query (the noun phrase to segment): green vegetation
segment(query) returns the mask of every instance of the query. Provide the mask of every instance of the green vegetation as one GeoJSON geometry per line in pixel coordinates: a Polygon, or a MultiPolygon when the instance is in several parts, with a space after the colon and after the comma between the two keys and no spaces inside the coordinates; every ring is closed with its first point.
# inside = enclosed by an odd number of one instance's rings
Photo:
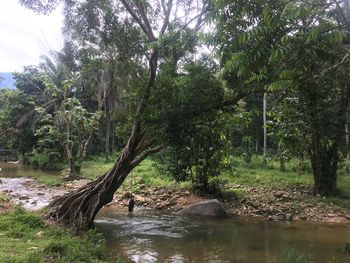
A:
{"type": "Polygon", "coordinates": [[[39,175],[34,177],[38,183],[47,185],[48,186],[60,186],[65,180],[61,176],[55,175],[39,175]]]}
{"type": "MultiPolygon", "coordinates": [[[[313,181],[311,169],[305,169],[308,171],[300,172],[299,169],[300,165],[297,160],[293,159],[285,164],[285,169],[281,171],[279,161],[269,160],[267,165],[265,164],[262,157],[253,155],[251,163],[246,163],[243,158],[236,158],[232,160],[231,168],[223,172],[220,178],[226,183],[254,187],[260,187],[272,190],[286,190],[304,188],[312,193],[313,181]]],[[[308,195],[304,197],[305,201],[315,205],[320,203],[329,204],[335,204],[350,209],[350,177],[343,175],[338,178],[339,195],[328,197],[317,195],[314,196],[308,195]]],[[[250,194],[236,190],[241,197],[250,194]]],[[[343,174],[345,171],[341,170],[343,174]]]]}
{"type": "Polygon", "coordinates": [[[223,173],[223,178],[238,184],[249,185],[258,185],[263,187],[267,187],[281,189],[292,186],[302,185],[312,187],[312,175],[310,170],[306,172],[298,172],[298,167],[299,165],[295,159],[285,164],[285,169],[281,172],[280,166],[280,162],[275,160],[269,160],[266,164],[261,156],[252,155],[251,162],[247,163],[243,158],[233,158],[229,168],[223,173]]]}
{"type": "MultiPolygon", "coordinates": [[[[62,170],[68,180],[80,178],[99,179],[51,202],[48,218],[52,221],[77,230],[86,230],[91,227],[100,208],[111,202],[113,195],[119,188],[136,189],[142,186],[161,186],[186,187],[201,195],[219,195],[229,191],[242,198],[254,195],[254,186],[270,199],[271,191],[295,189],[302,191],[298,201],[326,207],[328,203],[350,208],[350,130],[350,5],[348,0],[331,1],[327,0],[204,0],[200,1],[166,0],[77,1],[73,0],[18,0],[21,4],[37,12],[47,14],[62,3],[64,19],[64,48],[42,57],[40,65],[27,67],[15,76],[16,90],[0,89],[0,148],[16,150],[21,158],[32,166],[47,170],[62,170]]],[[[1,243],[10,242],[7,261],[99,262],[103,260],[102,244],[87,233],[79,239],[62,230],[47,226],[37,217],[19,210],[0,217],[1,243]],[[91,254],[83,254],[83,245],[91,254]]],[[[60,185],[64,179],[60,176],[43,176],[33,175],[39,182],[49,185],[60,185]]],[[[285,261],[308,262],[307,258],[292,251],[285,256],[285,261]]]]}
{"type": "Polygon", "coordinates": [[[350,254],[350,242],[348,243],[346,243],[343,248],[344,252],[350,254]]]}
{"type": "Polygon", "coordinates": [[[16,91],[0,90],[0,126],[4,132],[0,136],[0,147],[14,148],[23,156],[27,156],[33,165],[48,169],[65,164],[67,177],[74,180],[80,173],[89,178],[95,178],[108,171],[100,181],[86,187],[86,191],[93,189],[93,196],[81,189],[73,201],[67,197],[76,207],[58,205],[66,202],[63,197],[55,203],[62,222],[91,226],[98,209],[108,203],[115,192],[123,183],[168,184],[173,180],[156,176],[151,178],[143,175],[154,172],[151,165],[136,167],[151,154],[160,153],[159,165],[178,182],[191,182],[192,191],[205,195],[219,192],[223,181],[280,188],[298,185],[311,188],[316,197],[325,196],[348,207],[349,186],[342,167],[350,158],[349,114],[350,102],[349,48],[350,38],[350,7],[348,1],[309,0],[305,1],[271,0],[252,1],[240,0],[180,1],[138,0],[122,1],[47,1],[18,0],[25,6],[39,12],[48,13],[60,2],[64,5],[65,43],[63,49],[44,56],[40,65],[25,68],[23,72],[15,74],[16,91]],[[105,169],[108,165],[89,171],[89,166],[94,167],[93,160],[84,167],[87,158],[102,155],[108,160],[113,152],[119,152],[111,170],[105,169]],[[262,155],[265,167],[257,166],[253,169],[250,163],[256,163],[254,155],[262,155]],[[212,23],[212,32],[205,30],[205,23],[212,23]],[[205,44],[210,52],[199,52],[205,44]],[[271,159],[278,160],[281,173],[271,159]],[[295,171],[290,168],[289,160],[295,163],[295,171]]]}
{"type": "MultiPolygon", "coordinates": [[[[274,190],[307,189],[307,191],[312,192],[313,181],[311,167],[304,167],[305,171],[300,171],[300,164],[297,159],[293,159],[285,163],[285,169],[281,172],[279,160],[270,160],[265,164],[262,157],[253,155],[250,162],[248,164],[244,157],[238,158],[231,158],[230,163],[223,169],[221,174],[212,181],[212,185],[219,183],[219,191],[230,185],[239,185],[249,187],[259,187],[267,189],[267,191],[274,190]]],[[[121,188],[122,191],[137,191],[142,184],[148,187],[157,186],[162,186],[184,188],[191,189],[191,181],[189,180],[177,184],[169,172],[165,171],[161,161],[157,158],[148,158],[132,171],[121,188]]],[[[312,205],[322,205],[333,204],[350,209],[350,176],[340,175],[338,185],[340,191],[340,195],[330,197],[307,195],[303,199],[312,205]]],[[[109,160],[107,163],[104,157],[96,157],[91,160],[88,160],[82,171],[81,177],[93,180],[110,169],[114,162],[109,160]]],[[[239,189],[232,191],[240,198],[248,197],[250,193],[244,191],[239,189]]],[[[343,167],[339,174],[345,174],[346,167],[343,167]]]]}
{"type": "Polygon", "coordinates": [[[71,234],[69,230],[60,228],[55,226],[46,225],[39,215],[29,213],[17,208],[13,211],[6,214],[0,213],[0,262],[13,263],[24,263],[59,262],[63,263],[70,262],[89,262],[94,263],[101,262],[109,262],[104,254],[105,248],[105,241],[101,236],[94,232],[90,231],[78,237],[71,234]]]}
{"type": "MultiPolygon", "coordinates": [[[[137,187],[141,184],[148,186],[166,186],[173,185],[175,181],[173,178],[168,175],[159,172],[157,168],[158,166],[154,160],[149,158],[145,160],[137,167],[132,171],[126,180],[124,186],[125,188],[129,188],[133,186],[137,187]]],[[[81,174],[82,178],[87,178],[93,180],[107,172],[114,164],[113,160],[106,161],[104,157],[95,157],[92,159],[87,161],[82,169],[81,174]]]]}
{"type": "Polygon", "coordinates": [[[278,259],[274,259],[269,263],[310,263],[313,261],[311,260],[310,260],[309,256],[302,254],[295,250],[296,249],[290,248],[292,249],[285,250],[282,254],[278,259]]]}

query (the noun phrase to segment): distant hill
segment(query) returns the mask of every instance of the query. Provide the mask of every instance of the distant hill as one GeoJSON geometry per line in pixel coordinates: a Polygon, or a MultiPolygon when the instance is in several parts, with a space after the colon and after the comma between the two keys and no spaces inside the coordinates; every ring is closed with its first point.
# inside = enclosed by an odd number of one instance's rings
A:
{"type": "Polygon", "coordinates": [[[0,72],[0,89],[3,88],[7,87],[8,88],[14,89],[15,88],[14,83],[14,81],[12,73],[4,72],[0,72]]]}

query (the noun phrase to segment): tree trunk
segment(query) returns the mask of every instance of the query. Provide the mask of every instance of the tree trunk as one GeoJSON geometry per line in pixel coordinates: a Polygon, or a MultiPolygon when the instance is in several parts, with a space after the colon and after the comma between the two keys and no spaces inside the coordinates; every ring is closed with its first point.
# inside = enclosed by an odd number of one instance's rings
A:
{"type": "Polygon", "coordinates": [[[266,93],[264,93],[263,98],[263,135],[264,133],[263,138],[263,157],[265,164],[267,160],[267,121],[266,114],[267,102],[266,93]]]}
{"type": "Polygon", "coordinates": [[[349,161],[350,159],[350,142],[349,144],[350,140],[349,131],[348,123],[345,123],[345,133],[346,149],[346,156],[349,161]]]}
{"type": "Polygon", "coordinates": [[[259,139],[259,130],[260,129],[256,128],[256,133],[255,131],[256,135],[255,148],[256,155],[257,154],[259,153],[259,142],[260,144],[259,139]]]}
{"type": "Polygon", "coordinates": [[[110,136],[111,139],[110,144],[111,148],[110,146],[110,152],[113,154],[115,150],[115,122],[116,121],[112,120],[111,125],[111,130],[112,132],[110,136]]]}
{"type": "Polygon", "coordinates": [[[98,211],[105,205],[112,201],[115,191],[119,188],[133,168],[135,167],[134,158],[135,153],[138,146],[140,131],[139,123],[135,123],[133,131],[126,146],[110,171],[96,180],[77,190],[67,194],[55,200],[49,205],[52,209],[48,216],[52,220],[57,223],[67,226],[73,227],[79,230],[83,230],[91,227],[98,211]]]}
{"type": "Polygon", "coordinates": [[[312,132],[312,137],[311,162],[314,180],[314,193],[323,196],[328,196],[333,195],[337,193],[337,168],[339,157],[337,151],[334,152],[334,149],[330,149],[328,150],[322,147],[320,137],[319,130],[314,128],[312,132]]]}
{"type": "Polygon", "coordinates": [[[155,82],[158,59],[158,51],[155,49],[150,57],[149,64],[150,71],[149,80],[145,87],[144,92],[137,109],[136,115],[131,134],[126,145],[110,171],[100,177],[95,181],[88,184],[79,189],[58,198],[52,202],[49,206],[51,210],[47,217],[51,220],[62,225],[75,228],[77,230],[82,230],[92,227],[96,215],[101,208],[112,201],[114,194],[124,181],[133,168],[135,167],[150,154],[158,152],[163,146],[148,148],[155,144],[155,140],[147,138],[145,132],[141,130],[141,117],[147,105],[151,89],[155,82]]]}
{"type": "Polygon", "coordinates": [[[311,139],[312,137],[310,154],[314,180],[314,193],[324,196],[330,196],[338,193],[337,186],[337,169],[340,158],[339,154],[340,146],[344,139],[345,133],[344,125],[346,124],[346,113],[349,105],[350,95],[350,83],[347,83],[342,91],[339,108],[336,116],[335,127],[335,133],[333,138],[328,138],[326,143],[322,144],[322,137],[321,132],[322,128],[320,124],[320,118],[318,110],[318,105],[315,97],[310,97],[311,116],[311,139]]]}
{"type": "Polygon", "coordinates": [[[106,126],[105,143],[105,152],[106,158],[107,160],[110,154],[110,136],[111,124],[111,120],[110,113],[107,109],[106,112],[106,126]]]}

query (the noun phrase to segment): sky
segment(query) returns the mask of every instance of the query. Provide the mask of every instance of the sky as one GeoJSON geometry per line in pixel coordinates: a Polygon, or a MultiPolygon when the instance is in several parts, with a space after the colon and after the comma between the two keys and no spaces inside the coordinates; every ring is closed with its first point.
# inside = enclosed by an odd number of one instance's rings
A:
{"type": "Polygon", "coordinates": [[[59,8],[49,15],[41,15],[37,14],[32,11],[25,8],[20,5],[17,0],[1,0],[0,23],[0,72],[22,72],[24,66],[39,64],[41,55],[48,55],[50,50],[60,50],[63,45],[63,38],[61,33],[61,29],[63,25],[63,19],[62,10],[59,8]]]}

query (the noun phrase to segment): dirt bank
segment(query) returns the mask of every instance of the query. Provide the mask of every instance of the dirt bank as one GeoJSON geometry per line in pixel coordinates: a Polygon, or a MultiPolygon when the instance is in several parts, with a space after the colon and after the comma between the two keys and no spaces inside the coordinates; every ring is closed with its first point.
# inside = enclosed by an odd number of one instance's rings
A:
{"type": "MultiPolygon", "coordinates": [[[[267,189],[256,187],[246,187],[238,185],[232,185],[227,188],[229,194],[225,194],[220,197],[216,197],[225,203],[229,207],[232,214],[239,216],[249,216],[274,221],[281,220],[285,221],[300,220],[319,221],[333,223],[350,223],[350,212],[346,209],[340,207],[333,204],[327,204],[323,202],[313,203],[308,203],[304,201],[305,197],[312,195],[311,190],[306,188],[292,189],[288,191],[283,191],[267,189]],[[234,194],[236,192],[245,192],[244,197],[234,194]]],[[[177,211],[186,206],[206,198],[194,195],[186,189],[180,189],[165,187],[148,187],[141,185],[138,190],[133,193],[137,208],[147,208],[163,210],[177,211]]],[[[122,191],[115,195],[115,199],[107,206],[127,206],[130,195],[128,191],[122,191]]]]}
{"type": "MultiPolygon", "coordinates": [[[[311,203],[304,201],[312,195],[311,190],[305,187],[300,187],[283,191],[277,190],[266,189],[259,187],[249,187],[238,185],[232,185],[227,187],[225,194],[217,198],[224,202],[229,208],[233,215],[255,217],[273,221],[282,220],[300,220],[319,221],[333,223],[350,223],[350,213],[348,210],[335,205],[322,202],[311,203]]],[[[180,189],[173,187],[148,187],[145,185],[137,185],[133,193],[121,190],[116,193],[113,201],[107,205],[110,208],[126,209],[131,193],[135,199],[136,210],[143,209],[153,209],[174,211],[178,211],[186,206],[197,202],[206,198],[194,195],[187,189],[180,189]]],[[[44,185],[36,183],[34,180],[26,178],[5,178],[0,186],[0,190],[8,195],[14,203],[18,204],[27,209],[33,210],[42,208],[48,204],[52,199],[64,193],[78,188],[86,184],[89,180],[79,180],[66,183],[60,187],[48,187],[44,185]]]]}

